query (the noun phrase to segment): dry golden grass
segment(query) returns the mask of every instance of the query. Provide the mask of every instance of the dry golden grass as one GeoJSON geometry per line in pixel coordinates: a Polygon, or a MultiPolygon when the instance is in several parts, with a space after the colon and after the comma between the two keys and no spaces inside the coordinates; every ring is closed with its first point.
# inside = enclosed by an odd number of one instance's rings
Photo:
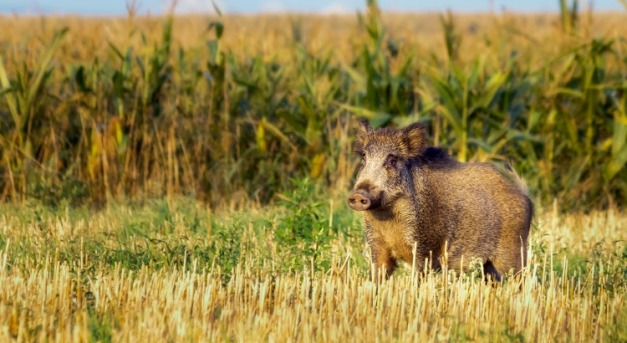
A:
{"type": "MultiPolygon", "coordinates": [[[[559,16],[552,14],[454,14],[456,29],[463,35],[462,48],[462,61],[470,61],[477,56],[490,52],[497,57],[508,51],[514,50],[527,56],[530,64],[544,63],[545,56],[553,56],[567,46],[576,46],[587,39],[597,37],[620,38],[627,28],[627,12],[613,13],[582,13],[578,35],[572,40],[563,35],[559,26],[559,16]]],[[[0,37],[0,46],[6,56],[4,61],[27,60],[29,52],[38,51],[47,45],[56,31],[64,27],[69,27],[68,37],[56,57],[65,64],[89,62],[95,57],[106,61],[112,56],[108,42],[122,49],[142,47],[142,33],[149,42],[160,42],[164,17],[109,18],[53,17],[0,17],[0,25],[6,29],[0,37]]],[[[224,48],[241,56],[263,56],[268,60],[275,58],[280,62],[292,58],[294,50],[294,25],[300,28],[300,33],[308,50],[315,54],[333,52],[334,58],[349,64],[359,52],[365,33],[359,29],[355,15],[338,16],[285,15],[239,16],[232,15],[222,18],[225,28],[223,40],[224,48]]],[[[414,53],[425,58],[434,52],[443,57],[445,53],[439,14],[398,14],[388,13],[383,16],[383,22],[389,34],[403,43],[403,53],[414,53]]],[[[174,21],[174,41],[177,48],[205,51],[204,41],[214,36],[207,29],[209,23],[217,18],[198,16],[177,16],[174,21]]]]}
{"type": "MultiPolygon", "coordinates": [[[[499,287],[486,286],[477,270],[455,278],[452,274],[428,272],[425,276],[414,275],[406,269],[379,285],[368,278],[363,266],[356,265],[353,254],[362,254],[363,247],[360,238],[352,242],[337,238],[331,244],[345,255],[327,273],[311,273],[307,268],[295,273],[279,273],[275,266],[279,261],[260,261],[254,250],[243,253],[236,267],[226,276],[217,264],[196,260],[165,266],[151,262],[134,271],[120,265],[95,262],[104,249],[115,249],[120,231],[125,229],[124,217],[138,215],[131,208],[118,211],[95,214],[92,219],[71,219],[69,213],[48,217],[37,224],[6,213],[0,218],[0,242],[4,242],[0,262],[0,341],[137,341],[417,341],[421,342],[470,340],[489,341],[566,341],[570,342],[619,341],[627,339],[625,299],[625,246],[627,215],[619,212],[597,212],[586,215],[560,215],[552,210],[540,215],[532,234],[530,264],[520,280],[511,279],[499,287]],[[108,237],[102,246],[94,247],[93,242],[101,235],[108,237]],[[54,253],[43,252],[46,244],[55,245],[54,253]],[[578,261],[573,256],[586,260],[577,267],[567,265],[578,261]],[[29,250],[42,244],[40,252],[29,250]]],[[[187,242],[186,252],[201,247],[204,241],[218,238],[206,232],[200,239],[189,234],[181,217],[172,218],[171,236],[161,248],[166,251],[182,236],[187,242]]],[[[254,238],[252,221],[236,229],[252,246],[267,247],[272,235],[254,238]]],[[[261,212],[252,211],[249,216],[258,216],[261,212]]],[[[141,245],[141,239],[134,237],[135,244],[141,245]]]]}

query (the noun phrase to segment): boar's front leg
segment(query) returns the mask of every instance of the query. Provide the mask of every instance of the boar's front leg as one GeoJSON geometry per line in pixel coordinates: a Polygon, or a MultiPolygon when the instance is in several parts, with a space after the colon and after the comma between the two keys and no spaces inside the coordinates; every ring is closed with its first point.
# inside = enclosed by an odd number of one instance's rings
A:
{"type": "Polygon", "coordinates": [[[377,281],[381,278],[381,274],[384,273],[386,279],[388,279],[393,273],[397,267],[397,260],[392,256],[391,252],[383,242],[377,241],[376,240],[371,243],[372,257],[372,262],[374,270],[374,276],[377,281]]]}
{"type": "MultiPolygon", "coordinates": [[[[434,258],[434,254],[433,251],[426,251],[420,246],[418,242],[416,242],[412,250],[413,252],[412,258],[413,260],[413,268],[416,272],[421,273],[425,271],[425,266],[429,266],[431,269],[438,270],[441,268],[439,258],[434,258]]],[[[436,252],[436,257],[438,252],[436,252]]]]}

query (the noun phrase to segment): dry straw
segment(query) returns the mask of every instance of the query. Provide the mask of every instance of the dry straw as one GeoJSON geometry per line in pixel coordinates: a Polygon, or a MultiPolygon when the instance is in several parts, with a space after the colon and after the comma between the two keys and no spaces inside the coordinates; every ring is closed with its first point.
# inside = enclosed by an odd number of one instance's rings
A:
{"type": "Polygon", "coordinates": [[[533,234],[529,266],[520,277],[495,287],[483,282],[480,268],[460,275],[429,271],[422,275],[402,272],[381,283],[374,282],[348,260],[338,261],[339,268],[323,273],[296,272],[279,274],[252,262],[259,256],[245,256],[227,278],[219,268],[194,261],[165,268],[150,264],[134,271],[115,265],[89,266],[91,258],[84,251],[92,236],[105,232],[114,234],[119,223],[116,219],[99,216],[74,228],[67,226],[78,225],[60,217],[41,226],[40,231],[56,232],[57,239],[70,240],[76,237],[65,233],[73,232],[82,237],[78,254],[69,259],[60,258],[58,249],[56,256],[20,257],[20,245],[34,243],[41,238],[36,232],[29,243],[23,231],[34,227],[7,216],[0,219],[0,233],[7,238],[0,260],[0,341],[80,341],[109,339],[126,342],[145,341],[303,341],[415,341],[419,342],[461,340],[498,341],[506,340],[590,342],[624,340],[625,298],[625,280],[619,279],[626,268],[623,253],[627,216],[613,212],[599,212],[588,215],[559,215],[555,212],[542,215],[533,234]],[[600,262],[589,263],[585,269],[569,267],[565,255],[555,253],[565,246],[570,253],[586,256],[601,254],[600,262]]]}

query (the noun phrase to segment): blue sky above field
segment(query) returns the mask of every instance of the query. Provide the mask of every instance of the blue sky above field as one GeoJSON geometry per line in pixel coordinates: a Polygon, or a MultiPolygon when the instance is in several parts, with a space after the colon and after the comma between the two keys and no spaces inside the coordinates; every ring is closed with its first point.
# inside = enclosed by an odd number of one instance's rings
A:
{"type": "MultiPolygon", "coordinates": [[[[437,1],[415,0],[380,0],[379,4],[385,10],[403,12],[443,11],[447,9],[462,12],[483,12],[492,10],[499,11],[505,9],[509,11],[534,12],[558,11],[558,0],[529,0],[525,1],[513,0],[483,0],[479,1],[461,0],[443,0],[437,1]]],[[[353,13],[358,10],[363,10],[365,6],[365,0],[321,0],[315,1],[293,0],[218,0],[217,2],[222,11],[228,13],[264,13],[297,12],[320,13],[353,13]]],[[[91,15],[125,15],[127,0],[101,0],[95,1],[73,0],[0,0],[0,13],[35,14],[68,14],[91,15]]],[[[178,0],[177,13],[210,13],[214,10],[210,0],[178,0]]],[[[154,14],[163,13],[170,7],[172,0],[139,0],[139,7],[140,13],[150,13],[154,14]]],[[[595,1],[581,1],[583,7],[588,7],[592,3],[594,9],[598,11],[625,11],[619,0],[597,0],[595,1]]]]}

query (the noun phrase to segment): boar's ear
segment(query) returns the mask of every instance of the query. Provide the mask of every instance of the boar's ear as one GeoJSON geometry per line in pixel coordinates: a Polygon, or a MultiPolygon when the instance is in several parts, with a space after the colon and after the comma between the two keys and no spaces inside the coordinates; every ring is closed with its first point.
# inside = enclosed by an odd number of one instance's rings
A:
{"type": "Polygon", "coordinates": [[[360,119],[358,127],[357,132],[354,148],[354,151],[359,154],[364,148],[367,143],[366,144],[367,137],[366,139],[366,134],[372,131],[372,129],[370,125],[366,119],[360,119]]]}
{"type": "Polygon", "coordinates": [[[364,135],[369,132],[372,131],[372,128],[369,123],[367,119],[362,118],[362,119],[359,120],[359,124],[358,128],[357,135],[360,136],[364,135]]]}
{"type": "Polygon", "coordinates": [[[426,142],[427,130],[425,125],[421,123],[414,123],[402,130],[405,152],[407,158],[412,158],[417,156],[421,154],[426,148],[426,142]]]}

